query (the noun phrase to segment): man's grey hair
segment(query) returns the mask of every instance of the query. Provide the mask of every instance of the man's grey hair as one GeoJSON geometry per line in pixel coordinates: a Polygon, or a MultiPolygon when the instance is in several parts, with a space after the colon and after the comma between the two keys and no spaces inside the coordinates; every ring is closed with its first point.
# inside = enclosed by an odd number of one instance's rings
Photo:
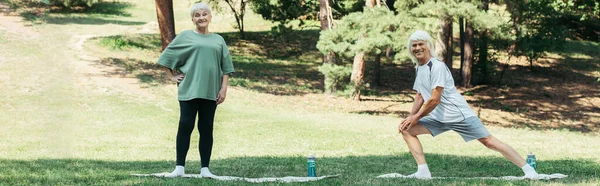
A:
{"type": "Polygon", "coordinates": [[[211,14],[211,10],[209,6],[209,5],[203,2],[195,4],[191,7],[190,13],[190,16],[193,17],[195,12],[199,10],[204,10],[208,12],[210,14],[211,14]]]}
{"type": "Polygon", "coordinates": [[[433,40],[431,36],[425,31],[421,30],[417,30],[410,36],[407,45],[407,49],[412,62],[417,66],[418,66],[418,61],[416,57],[412,51],[411,50],[412,46],[412,42],[417,41],[426,41],[427,47],[429,48],[431,57],[433,58],[437,58],[437,55],[434,48],[433,47],[433,40]]]}

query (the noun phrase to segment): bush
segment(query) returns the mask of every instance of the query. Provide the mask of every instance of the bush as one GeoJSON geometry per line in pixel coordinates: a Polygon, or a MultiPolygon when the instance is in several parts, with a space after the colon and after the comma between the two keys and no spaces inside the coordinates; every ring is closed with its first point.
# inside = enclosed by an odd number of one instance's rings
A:
{"type": "Polygon", "coordinates": [[[99,0],[38,0],[40,1],[47,4],[59,6],[63,6],[69,8],[77,7],[79,6],[90,7],[99,2],[99,0]]]}
{"type": "Polygon", "coordinates": [[[328,63],[326,63],[318,67],[318,71],[325,75],[327,77],[325,83],[325,91],[330,94],[333,93],[341,88],[341,89],[345,89],[349,86],[347,86],[349,83],[349,78],[351,74],[352,69],[350,67],[337,65],[328,63]]]}

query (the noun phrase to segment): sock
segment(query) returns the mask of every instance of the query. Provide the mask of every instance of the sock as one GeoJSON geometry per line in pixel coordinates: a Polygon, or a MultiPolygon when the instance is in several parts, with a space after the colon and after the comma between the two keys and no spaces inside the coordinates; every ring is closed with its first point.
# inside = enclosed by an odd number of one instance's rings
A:
{"type": "Polygon", "coordinates": [[[202,177],[215,177],[215,175],[211,173],[208,167],[202,167],[201,169],[201,173],[200,173],[202,177]]]}
{"type": "Polygon", "coordinates": [[[528,164],[527,163],[521,167],[522,171],[524,172],[525,176],[537,175],[537,173],[535,169],[528,164]]]}
{"type": "Polygon", "coordinates": [[[418,178],[429,178],[431,177],[431,173],[428,168],[428,165],[426,164],[420,164],[419,166],[418,164],[418,169],[416,173],[413,174],[418,178]]]}
{"type": "Polygon", "coordinates": [[[418,171],[416,172],[422,172],[424,171],[429,172],[429,170],[427,164],[420,164],[422,165],[418,165],[418,171]]]}
{"type": "Polygon", "coordinates": [[[171,174],[173,176],[180,176],[185,174],[184,170],[184,166],[177,165],[175,169],[171,174]]]}

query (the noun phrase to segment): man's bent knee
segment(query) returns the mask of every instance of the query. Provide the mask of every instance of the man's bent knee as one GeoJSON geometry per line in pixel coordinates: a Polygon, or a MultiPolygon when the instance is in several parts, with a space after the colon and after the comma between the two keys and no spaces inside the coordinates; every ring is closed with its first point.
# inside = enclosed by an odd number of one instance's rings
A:
{"type": "Polygon", "coordinates": [[[490,134],[490,136],[478,139],[482,144],[488,148],[493,149],[497,149],[497,143],[495,142],[497,142],[490,134]]]}

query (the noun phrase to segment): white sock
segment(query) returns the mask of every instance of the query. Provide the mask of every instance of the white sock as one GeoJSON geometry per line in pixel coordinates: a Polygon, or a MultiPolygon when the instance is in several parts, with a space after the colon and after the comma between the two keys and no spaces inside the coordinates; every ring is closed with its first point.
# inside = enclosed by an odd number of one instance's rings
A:
{"type": "Polygon", "coordinates": [[[172,177],[177,176],[181,176],[185,174],[184,170],[184,166],[177,165],[175,169],[171,174],[170,176],[172,177]]]}
{"type": "Polygon", "coordinates": [[[212,174],[209,169],[208,167],[203,167],[202,166],[200,175],[203,177],[216,177],[216,175],[212,174]]]}
{"type": "Polygon", "coordinates": [[[428,165],[426,164],[420,164],[419,166],[418,164],[418,169],[416,173],[414,173],[414,176],[418,178],[429,178],[431,177],[431,173],[428,168],[428,165]]]}
{"type": "Polygon", "coordinates": [[[528,164],[527,163],[521,167],[522,171],[524,172],[525,176],[530,176],[537,175],[537,173],[535,169],[528,164]]]}

